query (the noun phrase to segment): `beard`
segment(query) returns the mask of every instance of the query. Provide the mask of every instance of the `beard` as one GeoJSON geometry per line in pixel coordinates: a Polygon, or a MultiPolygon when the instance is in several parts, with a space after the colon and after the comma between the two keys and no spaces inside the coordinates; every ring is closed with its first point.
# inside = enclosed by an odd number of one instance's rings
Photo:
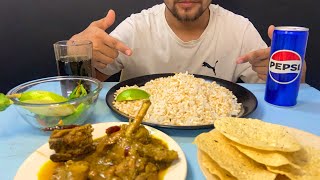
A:
{"type": "MultiPolygon", "coordinates": [[[[185,22],[191,22],[196,21],[201,15],[202,17],[202,15],[209,6],[205,8],[200,7],[195,11],[197,12],[191,15],[187,14],[183,14],[179,13],[178,9],[174,5],[172,8],[168,7],[168,6],[166,3],[167,8],[171,13],[178,21],[185,22]]],[[[188,10],[189,9],[185,10],[188,11],[188,10]]]]}

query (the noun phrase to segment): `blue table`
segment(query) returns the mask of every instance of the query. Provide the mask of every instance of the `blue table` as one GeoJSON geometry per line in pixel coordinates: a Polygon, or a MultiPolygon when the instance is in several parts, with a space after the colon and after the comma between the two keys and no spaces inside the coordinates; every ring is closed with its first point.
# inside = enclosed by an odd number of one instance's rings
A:
{"type": "MultiPolygon", "coordinates": [[[[14,178],[15,174],[19,167],[28,156],[48,140],[48,135],[44,134],[38,130],[33,128],[23,120],[13,107],[9,107],[6,111],[0,113],[0,180],[10,180],[14,178]]],[[[265,102],[263,98],[264,97],[265,85],[263,84],[240,84],[254,93],[258,100],[258,106],[255,112],[253,112],[249,117],[261,119],[268,122],[284,125],[306,131],[320,136],[320,91],[306,84],[301,84],[297,105],[289,108],[285,107],[279,107],[271,105],[265,102]]],[[[161,128],[160,130],[166,133],[174,139],[182,148],[186,156],[188,164],[188,174],[187,179],[204,179],[197,162],[197,148],[192,142],[197,135],[203,132],[209,131],[211,129],[191,130],[178,130],[161,128]]],[[[117,83],[105,83],[98,100],[95,111],[89,123],[94,123],[120,121],[110,110],[105,103],[105,96],[108,90],[117,83]]]]}

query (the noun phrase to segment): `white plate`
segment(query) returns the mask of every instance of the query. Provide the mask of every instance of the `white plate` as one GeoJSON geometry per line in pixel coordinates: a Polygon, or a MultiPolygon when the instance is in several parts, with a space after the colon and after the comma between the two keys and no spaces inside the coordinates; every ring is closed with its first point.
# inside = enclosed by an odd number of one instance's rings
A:
{"type": "MultiPolygon", "coordinates": [[[[308,133],[300,130],[284,126],[282,127],[285,127],[288,131],[288,132],[294,136],[299,142],[302,146],[310,146],[320,150],[320,137],[313,134],[308,133]]],[[[202,161],[201,156],[200,156],[202,152],[198,150],[198,163],[203,173],[207,180],[216,180],[217,178],[208,171],[208,169],[203,166],[201,162],[202,161]]]]}
{"type": "MultiPolygon", "coordinates": [[[[45,163],[49,161],[49,156],[55,152],[49,149],[48,143],[46,143],[30,155],[23,163],[18,170],[14,179],[17,180],[24,180],[28,179],[33,180],[38,179],[37,175],[40,169],[45,163]]],[[[147,126],[145,126],[153,136],[154,135],[164,141],[168,144],[169,149],[174,150],[178,152],[179,159],[173,162],[173,163],[168,169],[164,177],[165,180],[172,180],[170,179],[178,180],[182,180],[186,179],[187,171],[187,164],[185,156],[182,150],[178,144],[170,137],[164,133],[154,128],[147,126]]],[[[93,124],[94,131],[93,132],[93,138],[97,138],[103,136],[105,133],[105,129],[111,126],[121,125],[122,124],[127,124],[123,122],[109,122],[107,123],[93,124]]]]}

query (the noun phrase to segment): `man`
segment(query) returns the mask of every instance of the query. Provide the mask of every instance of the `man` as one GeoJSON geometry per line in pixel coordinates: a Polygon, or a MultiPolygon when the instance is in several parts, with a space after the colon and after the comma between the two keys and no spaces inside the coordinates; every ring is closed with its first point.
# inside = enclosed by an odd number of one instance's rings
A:
{"type": "MultiPolygon", "coordinates": [[[[111,9],[105,18],[93,22],[82,32],[73,36],[71,40],[87,39],[93,41],[93,58],[94,66],[107,77],[121,70],[121,80],[143,75],[156,73],[179,72],[188,72],[194,74],[199,74],[216,77],[236,82],[239,78],[245,82],[251,83],[262,82],[266,80],[268,69],[268,61],[270,50],[252,24],[245,18],[235,14],[216,5],[211,4],[211,0],[164,0],[164,4],[156,5],[138,14],[134,14],[122,22],[110,35],[104,31],[113,24],[115,19],[115,12],[111,9]]],[[[270,38],[275,27],[274,26],[270,26],[268,32],[270,38]]],[[[99,80],[105,80],[100,76],[99,80]]]]}

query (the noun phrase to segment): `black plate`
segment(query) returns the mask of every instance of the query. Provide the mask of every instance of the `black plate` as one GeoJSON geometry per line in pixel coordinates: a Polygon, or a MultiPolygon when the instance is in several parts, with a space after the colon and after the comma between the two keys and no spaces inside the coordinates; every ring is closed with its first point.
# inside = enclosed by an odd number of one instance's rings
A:
{"type": "MultiPolygon", "coordinates": [[[[257,100],[253,93],[247,89],[235,83],[221,79],[207,76],[199,75],[194,74],[195,77],[204,79],[207,81],[214,81],[218,84],[225,87],[233,92],[233,94],[237,97],[238,103],[242,103],[242,109],[238,117],[244,117],[250,114],[256,109],[257,105],[257,100]]],[[[138,77],[126,80],[119,83],[112,87],[108,92],[106,96],[106,102],[109,108],[118,115],[126,119],[130,118],[127,115],[121,112],[114,107],[112,102],[114,101],[114,93],[121,87],[128,85],[129,86],[137,85],[138,86],[142,86],[149,81],[160,77],[164,77],[173,76],[175,73],[166,73],[164,74],[154,74],[143,76],[138,77]]],[[[145,122],[142,123],[150,126],[170,128],[183,129],[187,129],[212,128],[213,124],[206,125],[184,126],[176,126],[157,124],[145,122]]]]}

